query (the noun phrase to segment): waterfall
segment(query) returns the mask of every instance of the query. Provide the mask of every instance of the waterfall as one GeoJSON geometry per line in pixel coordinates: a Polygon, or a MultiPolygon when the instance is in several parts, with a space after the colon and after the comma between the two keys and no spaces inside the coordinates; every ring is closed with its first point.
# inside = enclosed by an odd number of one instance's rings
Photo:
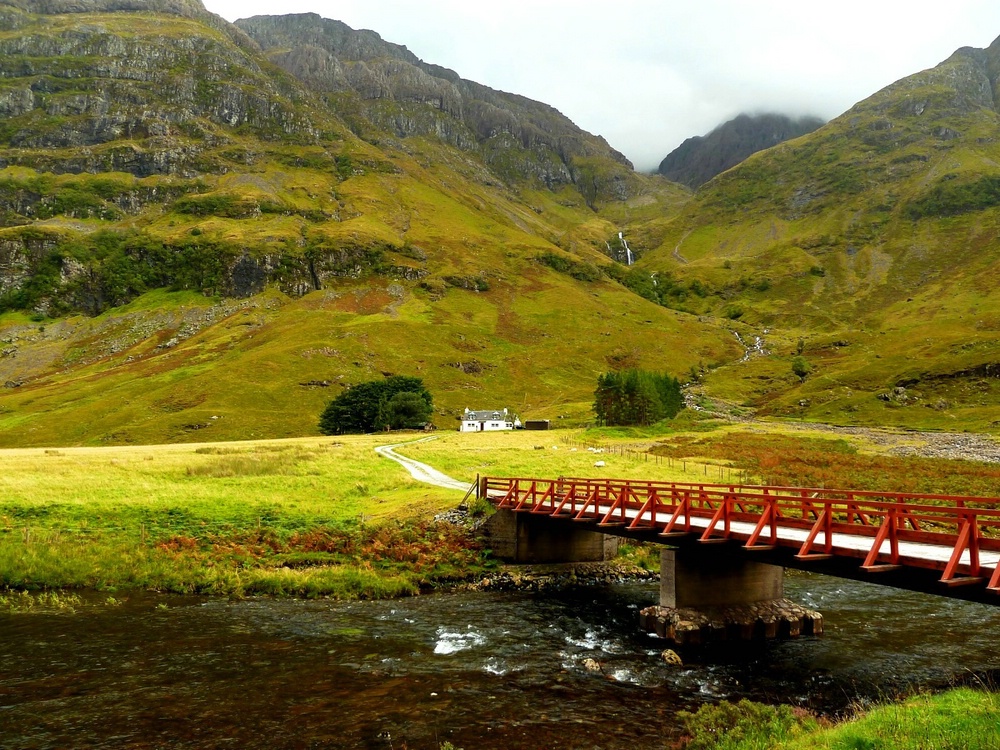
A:
{"type": "Polygon", "coordinates": [[[634,262],[634,258],[626,240],[624,238],[622,232],[618,232],[618,237],[621,244],[625,250],[626,256],[626,265],[631,266],[634,262]]]}

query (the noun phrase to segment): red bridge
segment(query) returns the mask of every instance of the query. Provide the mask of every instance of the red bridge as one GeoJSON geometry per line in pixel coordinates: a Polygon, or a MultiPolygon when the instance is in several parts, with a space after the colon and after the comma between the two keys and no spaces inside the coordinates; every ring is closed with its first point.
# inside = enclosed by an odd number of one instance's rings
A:
{"type": "Polygon", "coordinates": [[[1000,605],[1000,498],[990,498],[783,487],[677,483],[630,480],[560,478],[556,480],[490,477],[480,480],[480,494],[500,508],[620,536],[682,547],[725,544],[760,562],[1000,605]]]}

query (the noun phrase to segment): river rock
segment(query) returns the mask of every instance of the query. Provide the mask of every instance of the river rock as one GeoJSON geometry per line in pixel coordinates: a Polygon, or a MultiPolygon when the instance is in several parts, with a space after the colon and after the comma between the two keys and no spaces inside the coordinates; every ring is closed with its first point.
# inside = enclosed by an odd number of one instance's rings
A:
{"type": "Polygon", "coordinates": [[[639,567],[616,561],[611,562],[565,563],[538,565],[508,565],[475,583],[467,584],[461,588],[482,591],[526,591],[530,592],[553,591],[581,585],[602,585],[657,578],[658,574],[639,567]]]}
{"type": "Polygon", "coordinates": [[[666,649],[661,653],[661,657],[664,662],[669,665],[679,666],[683,666],[683,662],[679,655],[673,649],[666,649]]]}
{"type": "Polygon", "coordinates": [[[682,646],[696,646],[719,641],[764,640],[797,637],[801,635],[821,635],[823,631],[823,618],[820,613],[806,608],[787,599],[700,610],[651,606],[640,611],[640,626],[648,632],[682,646]]]}

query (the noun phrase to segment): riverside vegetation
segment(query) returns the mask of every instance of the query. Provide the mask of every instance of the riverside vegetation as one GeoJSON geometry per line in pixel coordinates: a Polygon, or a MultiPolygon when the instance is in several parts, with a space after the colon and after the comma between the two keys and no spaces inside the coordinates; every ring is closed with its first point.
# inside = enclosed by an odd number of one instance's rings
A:
{"type": "Polygon", "coordinates": [[[789,706],[772,707],[745,701],[705,706],[694,713],[682,714],[682,720],[688,736],[680,744],[687,750],[856,750],[863,748],[886,750],[936,750],[944,748],[962,748],[968,750],[986,750],[1000,746],[1000,729],[995,718],[1000,706],[1000,693],[989,691],[960,688],[938,695],[919,694],[899,703],[874,707],[836,725],[817,719],[806,712],[789,706]]]}

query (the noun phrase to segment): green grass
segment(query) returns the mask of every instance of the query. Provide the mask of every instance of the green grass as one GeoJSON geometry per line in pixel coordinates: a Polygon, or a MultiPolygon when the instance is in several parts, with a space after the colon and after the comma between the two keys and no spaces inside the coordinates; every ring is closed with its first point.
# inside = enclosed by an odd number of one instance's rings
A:
{"type": "Polygon", "coordinates": [[[423,586],[472,574],[486,562],[475,546],[455,532],[436,530],[425,523],[430,514],[457,504],[461,494],[417,485],[398,464],[377,457],[372,448],[385,440],[373,437],[197,446],[146,446],[141,448],[17,450],[0,452],[3,468],[0,493],[0,589],[95,588],[105,590],[136,588],[231,595],[266,594],[309,596],[396,596],[415,592],[423,586]]]}
{"type": "Polygon", "coordinates": [[[697,713],[683,715],[688,736],[682,747],[692,750],[992,750],[1000,746],[1000,725],[997,721],[1000,699],[998,693],[962,688],[935,695],[918,695],[900,703],[880,706],[833,726],[824,726],[804,712],[784,706],[774,708],[746,701],[703,707],[697,713]]]}

